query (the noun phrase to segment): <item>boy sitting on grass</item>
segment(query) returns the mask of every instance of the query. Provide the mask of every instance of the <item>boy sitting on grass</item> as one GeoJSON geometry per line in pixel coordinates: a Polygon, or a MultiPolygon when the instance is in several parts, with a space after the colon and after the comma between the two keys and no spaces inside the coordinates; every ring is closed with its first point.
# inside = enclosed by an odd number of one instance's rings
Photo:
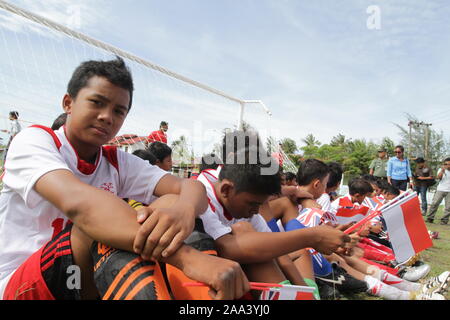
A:
{"type": "Polygon", "coordinates": [[[204,254],[182,243],[192,233],[195,217],[204,212],[208,205],[204,186],[196,181],[179,179],[135,156],[118,150],[114,147],[101,147],[116,135],[130,111],[133,91],[132,77],[123,60],[119,58],[112,61],[88,61],[81,64],[73,74],[62,102],[67,116],[66,124],[56,132],[46,127],[36,126],[23,130],[14,140],[9,151],[3,188],[0,198],[0,295],[5,299],[153,299],[169,298],[156,259],[176,266],[193,279],[207,283],[212,288],[211,297],[218,299],[240,298],[250,287],[238,263],[204,254]],[[153,195],[160,198],[141,211],[137,221],[135,211],[120,198],[130,198],[148,204],[153,195]],[[80,286],[67,286],[70,276],[78,270],[80,286]]]}

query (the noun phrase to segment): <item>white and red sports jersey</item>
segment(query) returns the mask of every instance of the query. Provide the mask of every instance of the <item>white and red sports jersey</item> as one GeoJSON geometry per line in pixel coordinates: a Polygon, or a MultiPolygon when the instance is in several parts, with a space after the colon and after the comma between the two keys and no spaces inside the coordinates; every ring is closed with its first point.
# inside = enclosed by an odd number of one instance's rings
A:
{"type": "Polygon", "coordinates": [[[118,150],[114,147],[103,147],[99,149],[95,165],[85,162],[79,158],[75,150],[67,139],[63,127],[56,131],[40,126],[34,126],[21,131],[14,139],[10,147],[7,157],[3,186],[0,197],[0,297],[2,297],[4,289],[11,275],[25,260],[44,245],[66,225],[68,218],[59,210],[35,191],[34,186],[38,179],[50,171],[59,170],[68,170],[84,183],[110,192],[121,198],[129,198],[145,203],[150,203],[156,185],[166,172],[133,155],[118,150]]]}
{"type": "Polygon", "coordinates": [[[353,221],[357,222],[363,218],[369,211],[369,207],[358,203],[353,203],[352,199],[350,194],[347,195],[339,198],[332,202],[331,207],[331,211],[336,217],[338,223],[342,224],[346,224],[353,221]]]}
{"type": "Polygon", "coordinates": [[[323,216],[322,223],[325,223],[338,224],[338,222],[332,208],[331,203],[331,198],[329,194],[327,193],[323,193],[321,197],[320,197],[316,200],[318,204],[322,206],[323,216]]]}
{"type": "Polygon", "coordinates": [[[209,169],[205,170],[198,176],[197,180],[201,182],[205,185],[209,204],[209,208],[200,217],[202,220],[206,233],[210,235],[215,240],[232,231],[231,226],[240,221],[246,221],[250,223],[256,231],[261,232],[271,232],[271,231],[263,217],[259,213],[249,218],[236,219],[232,217],[230,213],[225,209],[218,199],[214,187],[214,183],[218,181],[219,174],[221,169],[221,165],[216,169],[209,169]]]}

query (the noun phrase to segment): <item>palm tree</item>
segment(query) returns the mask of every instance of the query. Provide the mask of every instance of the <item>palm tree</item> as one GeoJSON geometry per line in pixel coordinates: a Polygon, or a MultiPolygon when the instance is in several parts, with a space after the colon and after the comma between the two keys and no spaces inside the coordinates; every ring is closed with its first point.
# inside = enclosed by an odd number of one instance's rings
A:
{"type": "Polygon", "coordinates": [[[316,139],[313,134],[308,134],[303,140],[302,138],[302,142],[306,144],[306,146],[311,147],[316,146],[320,146],[321,144],[321,142],[316,139]]]}

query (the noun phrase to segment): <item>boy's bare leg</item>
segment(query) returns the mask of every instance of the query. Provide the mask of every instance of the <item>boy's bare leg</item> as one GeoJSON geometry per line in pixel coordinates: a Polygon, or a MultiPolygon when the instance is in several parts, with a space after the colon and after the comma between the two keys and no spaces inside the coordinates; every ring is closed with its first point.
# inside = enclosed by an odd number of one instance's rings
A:
{"type": "Polygon", "coordinates": [[[327,256],[327,259],[329,259],[329,261],[333,261],[338,263],[340,267],[341,267],[349,274],[358,280],[364,281],[366,274],[354,268],[347,263],[344,258],[336,254],[331,254],[333,255],[327,256]]]}
{"type": "Polygon", "coordinates": [[[249,281],[261,282],[272,283],[279,283],[286,280],[285,276],[279,267],[275,260],[272,260],[267,262],[250,264],[242,265],[243,270],[246,274],[249,281]]]}
{"type": "Polygon", "coordinates": [[[72,227],[71,238],[72,253],[74,262],[81,270],[81,289],[80,293],[83,300],[97,299],[99,295],[97,288],[94,281],[93,260],[90,252],[93,240],[90,238],[78,228],[75,226],[72,227]]]}
{"type": "Polygon", "coordinates": [[[301,254],[300,255],[297,259],[294,260],[294,264],[301,275],[304,279],[314,279],[314,276],[313,265],[310,253],[305,249],[304,249],[297,251],[301,254]]]}

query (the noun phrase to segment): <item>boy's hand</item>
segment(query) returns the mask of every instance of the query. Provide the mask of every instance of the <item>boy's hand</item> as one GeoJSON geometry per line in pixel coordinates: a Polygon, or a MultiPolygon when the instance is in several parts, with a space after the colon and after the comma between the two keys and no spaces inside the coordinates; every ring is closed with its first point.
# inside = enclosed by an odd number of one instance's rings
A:
{"type": "Polygon", "coordinates": [[[174,206],[170,208],[164,208],[152,209],[148,207],[144,207],[138,211],[138,216],[137,220],[141,225],[136,235],[133,246],[136,253],[141,255],[144,260],[149,260],[152,258],[159,261],[161,257],[167,257],[171,255],[182,245],[184,240],[192,233],[195,222],[195,213],[193,209],[183,208],[174,206]]]}
{"type": "Polygon", "coordinates": [[[341,231],[327,225],[321,225],[314,228],[317,236],[316,239],[315,244],[312,245],[313,248],[319,252],[328,255],[333,253],[340,247],[345,247],[346,243],[350,242],[351,238],[346,234],[341,231]]]}
{"type": "Polygon", "coordinates": [[[238,263],[230,260],[211,255],[203,254],[187,265],[183,268],[183,272],[190,278],[207,284],[210,288],[209,294],[212,299],[217,300],[231,300],[240,298],[251,289],[246,276],[238,263]]]}

